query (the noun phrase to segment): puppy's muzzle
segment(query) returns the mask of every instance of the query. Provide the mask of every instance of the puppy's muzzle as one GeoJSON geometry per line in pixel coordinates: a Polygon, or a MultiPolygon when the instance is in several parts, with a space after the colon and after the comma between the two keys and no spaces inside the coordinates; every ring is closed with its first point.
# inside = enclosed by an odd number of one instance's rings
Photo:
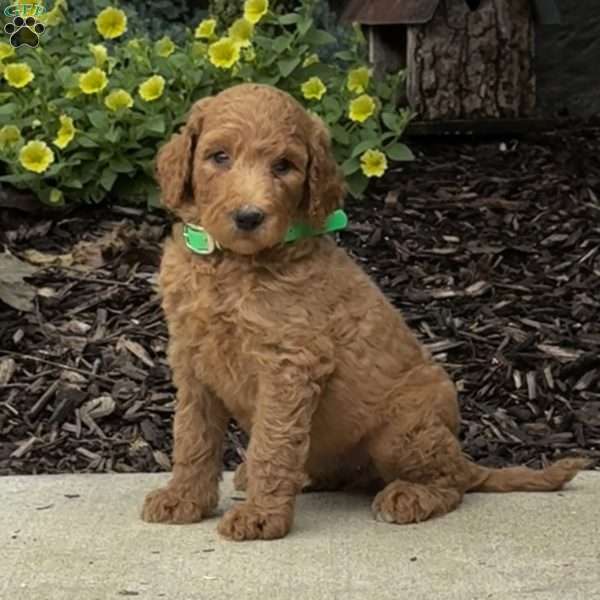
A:
{"type": "Polygon", "coordinates": [[[249,205],[245,205],[233,213],[233,219],[237,228],[243,231],[252,231],[258,228],[263,222],[266,216],[264,212],[255,206],[249,205]]]}

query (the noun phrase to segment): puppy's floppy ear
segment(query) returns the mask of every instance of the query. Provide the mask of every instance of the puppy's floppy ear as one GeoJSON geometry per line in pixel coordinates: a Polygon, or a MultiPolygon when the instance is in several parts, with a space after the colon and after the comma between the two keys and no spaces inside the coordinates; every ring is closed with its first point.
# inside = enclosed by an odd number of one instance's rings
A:
{"type": "Polygon", "coordinates": [[[346,193],[346,188],[341,170],[337,164],[332,152],[330,136],[326,125],[319,117],[311,115],[312,129],[309,142],[309,160],[304,203],[307,211],[309,223],[314,227],[322,227],[327,216],[335,210],[341,207],[346,193]]]}
{"type": "Polygon", "coordinates": [[[189,113],[186,123],[178,134],[174,134],[169,141],[159,151],[156,161],[156,178],[161,188],[163,204],[170,209],[175,209],[185,203],[193,200],[192,174],[194,157],[197,140],[201,132],[203,119],[212,98],[204,98],[195,103],[189,113]]]}

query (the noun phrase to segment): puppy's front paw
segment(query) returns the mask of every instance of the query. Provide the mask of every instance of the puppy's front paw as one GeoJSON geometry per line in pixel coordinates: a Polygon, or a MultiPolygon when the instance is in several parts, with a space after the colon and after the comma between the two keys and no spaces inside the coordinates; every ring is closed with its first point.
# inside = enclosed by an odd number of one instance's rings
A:
{"type": "Polygon", "coordinates": [[[148,522],[178,524],[198,522],[204,517],[208,515],[217,501],[216,491],[213,498],[192,496],[181,493],[175,488],[168,486],[151,492],[146,496],[142,512],[142,519],[148,522]]]}
{"type": "Polygon", "coordinates": [[[227,512],[219,523],[218,532],[223,536],[231,540],[238,541],[262,539],[267,540],[284,537],[288,532],[291,526],[293,518],[292,510],[282,509],[275,511],[266,511],[246,502],[234,507],[227,512]]]}

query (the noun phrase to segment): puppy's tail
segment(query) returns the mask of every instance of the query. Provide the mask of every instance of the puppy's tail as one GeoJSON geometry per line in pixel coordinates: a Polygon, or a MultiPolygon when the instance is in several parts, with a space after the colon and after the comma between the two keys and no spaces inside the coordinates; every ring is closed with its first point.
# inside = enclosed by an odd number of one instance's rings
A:
{"type": "Polygon", "coordinates": [[[582,458],[564,458],[541,470],[536,470],[521,466],[498,469],[492,469],[470,463],[472,479],[466,491],[477,492],[502,492],[525,491],[554,491],[562,489],[564,485],[573,479],[579,471],[590,465],[593,461],[582,458]]]}

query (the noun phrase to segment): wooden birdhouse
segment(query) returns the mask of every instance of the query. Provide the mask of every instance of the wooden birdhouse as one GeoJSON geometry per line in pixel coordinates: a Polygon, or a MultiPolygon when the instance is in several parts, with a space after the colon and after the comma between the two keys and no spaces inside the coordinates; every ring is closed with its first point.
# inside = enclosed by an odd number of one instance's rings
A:
{"type": "Polygon", "coordinates": [[[406,69],[408,102],[422,120],[466,120],[528,117],[533,113],[536,104],[534,60],[535,25],[561,22],[555,0],[349,0],[341,15],[341,21],[358,23],[364,26],[369,44],[370,60],[377,73],[406,69]]]}

